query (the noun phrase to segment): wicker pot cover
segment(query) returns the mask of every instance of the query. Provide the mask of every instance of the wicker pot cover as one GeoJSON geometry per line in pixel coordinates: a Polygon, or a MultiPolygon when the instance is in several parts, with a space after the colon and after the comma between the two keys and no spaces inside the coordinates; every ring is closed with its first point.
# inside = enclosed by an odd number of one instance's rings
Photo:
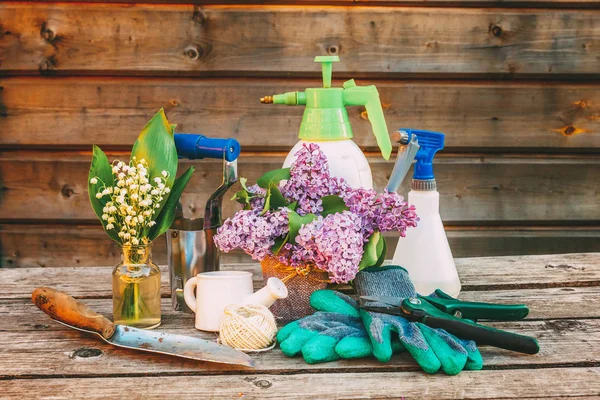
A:
{"type": "Polygon", "coordinates": [[[267,257],[261,263],[262,270],[265,283],[271,277],[276,277],[284,281],[288,289],[288,298],[278,300],[269,308],[279,322],[286,323],[314,313],[314,309],[310,305],[310,296],[314,291],[326,288],[328,283],[328,273],[318,270],[313,270],[307,273],[298,273],[295,268],[282,264],[274,257],[267,257]]]}

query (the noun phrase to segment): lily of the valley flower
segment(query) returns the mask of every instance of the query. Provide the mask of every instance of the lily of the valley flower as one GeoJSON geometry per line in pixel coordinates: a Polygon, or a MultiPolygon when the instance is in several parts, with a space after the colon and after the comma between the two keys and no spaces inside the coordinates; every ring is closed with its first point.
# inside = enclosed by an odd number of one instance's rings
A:
{"type": "Polygon", "coordinates": [[[170,174],[166,171],[161,171],[161,176],[153,177],[148,176],[148,164],[144,158],[138,161],[134,158],[129,166],[121,161],[115,161],[112,168],[113,182],[103,182],[97,177],[90,178],[90,183],[95,184],[102,183],[94,197],[100,199],[108,197],[109,199],[103,208],[102,220],[106,222],[105,229],[118,231],[117,236],[123,240],[122,245],[129,245],[148,244],[149,229],[157,223],[153,220],[156,210],[160,208],[165,196],[170,192],[170,188],[165,184],[170,174]]]}

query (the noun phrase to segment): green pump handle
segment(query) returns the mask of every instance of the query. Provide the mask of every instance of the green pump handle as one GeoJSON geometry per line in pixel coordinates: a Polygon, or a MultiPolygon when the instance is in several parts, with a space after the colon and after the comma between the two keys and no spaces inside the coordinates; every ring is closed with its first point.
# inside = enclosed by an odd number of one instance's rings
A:
{"type": "Polygon", "coordinates": [[[346,105],[355,106],[361,105],[365,106],[370,123],[378,145],[385,160],[389,160],[392,149],[391,141],[388,133],[386,124],[377,88],[373,85],[365,86],[357,86],[354,80],[344,82],[343,100],[346,105]]]}

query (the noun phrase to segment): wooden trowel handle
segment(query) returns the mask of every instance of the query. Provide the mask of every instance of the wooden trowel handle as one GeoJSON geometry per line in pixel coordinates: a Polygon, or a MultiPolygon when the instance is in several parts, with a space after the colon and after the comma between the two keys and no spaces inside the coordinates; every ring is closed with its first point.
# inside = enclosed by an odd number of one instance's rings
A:
{"type": "Polygon", "coordinates": [[[106,339],[110,338],[113,334],[115,330],[115,326],[110,320],[94,311],[86,305],[77,301],[77,300],[65,293],[57,290],[45,287],[41,287],[34,290],[32,294],[32,300],[34,304],[52,318],[72,326],[85,330],[95,332],[101,335],[106,339]]]}

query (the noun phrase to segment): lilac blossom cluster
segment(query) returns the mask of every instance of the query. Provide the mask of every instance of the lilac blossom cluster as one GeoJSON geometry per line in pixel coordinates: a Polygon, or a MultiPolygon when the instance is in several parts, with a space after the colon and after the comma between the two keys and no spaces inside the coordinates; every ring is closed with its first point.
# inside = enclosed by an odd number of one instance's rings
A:
{"type": "Polygon", "coordinates": [[[363,235],[366,242],[373,232],[378,231],[382,232],[397,231],[404,238],[407,227],[416,227],[418,219],[414,206],[408,206],[403,197],[395,192],[390,192],[386,191],[380,194],[372,189],[365,189],[361,188],[346,192],[342,197],[346,205],[350,211],[360,216],[362,223],[363,235]]]}
{"type": "Polygon", "coordinates": [[[332,282],[343,283],[352,280],[358,271],[364,247],[374,232],[398,231],[403,237],[407,228],[416,226],[418,219],[413,206],[408,206],[403,197],[395,193],[385,192],[380,194],[371,189],[351,189],[344,180],[330,176],[327,158],[316,143],[306,144],[295,154],[296,160],[290,168],[290,178],[278,187],[289,204],[297,202],[295,211],[298,215],[315,214],[316,218],[300,227],[294,241],[285,243],[276,254],[272,254],[276,239],[284,240],[289,231],[288,208],[284,207],[264,213],[266,191],[257,185],[248,188],[251,210],[241,210],[225,222],[215,237],[215,242],[221,250],[226,252],[239,248],[251,255],[253,259],[261,260],[269,256],[276,256],[281,263],[297,268],[304,268],[308,265],[328,272],[332,282]],[[323,208],[322,197],[336,194],[342,198],[348,210],[322,216],[323,208]]]}
{"type": "Polygon", "coordinates": [[[330,214],[325,217],[320,216],[312,222],[303,226],[299,231],[296,240],[296,249],[291,255],[291,264],[300,264],[308,262],[329,273],[330,280],[335,283],[345,283],[353,279],[359,269],[359,264],[362,257],[364,240],[362,234],[361,220],[359,216],[348,211],[344,211],[340,213],[330,214]]]}
{"type": "Polygon", "coordinates": [[[214,236],[214,240],[217,246],[224,252],[228,252],[234,249],[239,248],[251,256],[256,260],[262,260],[267,256],[272,255],[271,248],[274,246],[276,238],[287,235],[289,229],[288,222],[288,217],[285,210],[269,212],[261,216],[253,210],[240,210],[232,217],[226,220],[222,226],[218,229],[218,234],[214,236]]]}
{"type": "Polygon", "coordinates": [[[288,201],[293,202],[297,201],[298,205],[296,211],[299,215],[311,214],[317,214],[323,211],[321,198],[330,195],[339,195],[351,189],[344,180],[330,176],[327,158],[317,144],[313,143],[307,143],[293,155],[297,158],[290,168],[290,178],[281,189],[282,194],[288,201]]]}

